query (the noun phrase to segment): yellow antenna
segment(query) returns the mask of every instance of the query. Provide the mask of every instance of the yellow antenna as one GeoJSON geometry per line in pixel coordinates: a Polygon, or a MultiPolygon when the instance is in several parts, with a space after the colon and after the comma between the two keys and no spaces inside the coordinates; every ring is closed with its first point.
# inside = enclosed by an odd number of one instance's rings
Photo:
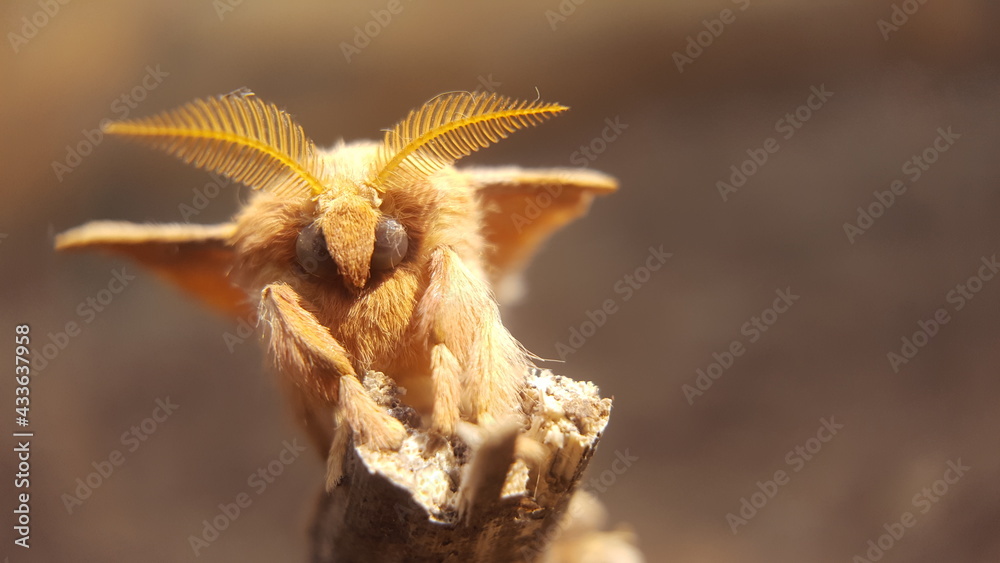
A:
{"type": "Polygon", "coordinates": [[[200,168],[216,172],[255,189],[264,189],[282,195],[317,195],[325,191],[323,163],[315,147],[292,117],[272,104],[263,102],[248,90],[244,89],[226,95],[193,101],[179,108],[150,117],[130,121],[114,122],[103,128],[107,133],[134,137],[200,168]]]}
{"type": "Polygon", "coordinates": [[[461,92],[441,95],[431,100],[418,109],[412,111],[392,129],[387,131],[372,174],[371,185],[380,192],[395,189],[404,189],[411,182],[430,175],[459,159],[500,140],[516,130],[537,124],[569,108],[557,104],[517,101],[494,94],[461,92]]]}

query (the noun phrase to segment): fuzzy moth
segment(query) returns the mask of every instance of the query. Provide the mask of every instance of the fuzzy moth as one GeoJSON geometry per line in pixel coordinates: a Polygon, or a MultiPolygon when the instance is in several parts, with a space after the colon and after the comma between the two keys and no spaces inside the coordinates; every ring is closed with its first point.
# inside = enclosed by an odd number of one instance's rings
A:
{"type": "Polygon", "coordinates": [[[384,449],[399,448],[408,428],[374,402],[361,383],[369,369],[385,373],[406,390],[405,402],[423,416],[424,423],[442,437],[452,437],[460,420],[487,426],[520,410],[519,394],[532,359],[501,323],[494,288],[517,275],[538,247],[553,231],[586,212],[594,196],[616,191],[614,178],[584,169],[455,168],[456,160],[567,109],[557,104],[517,101],[493,94],[449,93],[430,100],[386,132],[381,142],[361,141],[319,150],[289,114],[243,89],[227,95],[203,99],[151,117],[109,124],[106,133],[132,138],[255,189],[254,196],[230,223],[208,226],[94,221],[57,236],[59,250],[96,249],[129,257],[217,309],[234,316],[256,311],[272,363],[290,390],[301,421],[320,450],[330,447],[335,427],[344,421],[355,441],[384,449]],[[526,220],[524,210],[532,203],[541,212],[526,220]]]}

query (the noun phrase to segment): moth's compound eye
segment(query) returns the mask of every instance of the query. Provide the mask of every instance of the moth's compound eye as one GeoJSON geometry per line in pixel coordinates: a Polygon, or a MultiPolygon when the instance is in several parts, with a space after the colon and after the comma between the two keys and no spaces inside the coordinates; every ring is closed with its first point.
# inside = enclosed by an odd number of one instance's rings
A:
{"type": "Polygon", "coordinates": [[[383,217],[377,224],[375,232],[375,241],[371,264],[372,270],[390,270],[396,267],[406,255],[408,247],[408,239],[405,229],[399,221],[393,218],[383,217]]]}
{"type": "Polygon", "coordinates": [[[312,223],[301,231],[297,238],[296,245],[296,256],[299,264],[306,273],[322,278],[334,278],[338,272],[337,265],[328,252],[325,239],[321,228],[318,223],[312,223]]]}

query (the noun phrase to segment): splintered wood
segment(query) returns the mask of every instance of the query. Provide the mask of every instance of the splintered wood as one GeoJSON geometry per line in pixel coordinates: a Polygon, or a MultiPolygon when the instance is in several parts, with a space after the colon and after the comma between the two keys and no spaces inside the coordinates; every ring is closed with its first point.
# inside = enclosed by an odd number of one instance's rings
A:
{"type": "MultiPolygon", "coordinates": [[[[321,496],[311,531],[314,562],[515,562],[552,561],[546,556],[552,542],[580,521],[580,517],[564,518],[576,485],[594,452],[610,414],[611,400],[600,398],[595,384],[576,381],[537,369],[528,378],[523,407],[528,423],[527,427],[509,421],[499,424],[484,436],[475,425],[460,426],[460,440],[428,448],[433,438],[423,431],[411,429],[400,451],[382,451],[352,444],[335,445],[331,460],[332,479],[328,492],[321,496]]],[[[405,421],[407,417],[388,378],[371,372],[365,382],[368,389],[405,421]]]]}

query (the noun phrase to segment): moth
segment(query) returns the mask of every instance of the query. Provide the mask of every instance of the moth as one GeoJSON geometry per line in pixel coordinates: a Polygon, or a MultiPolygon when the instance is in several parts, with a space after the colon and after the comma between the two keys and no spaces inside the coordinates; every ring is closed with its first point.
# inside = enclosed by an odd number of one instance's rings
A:
{"type": "Polygon", "coordinates": [[[520,411],[520,393],[533,359],[502,324],[494,288],[518,275],[539,245],[561,226],[586,212],[594,197],[616,191],[615,179],[587,169],[454,168],[456,160],[568,109],[562,105],[521,101],[486,93],[447,93],[431,99],[384,133],[383,141],[342,142],[327,150],[318,149],[288,113],[245,90],[203,99],[151,117],[108,124],[104,131],[143,142],[197,166],[253,188],[252,196],[230,223],[214,225],[91,222],[57,236],[58,250],[95,249],[129,257],[217,309],[236,315],[256,312],[273,365],[289,388],[298,416],[318,448],[329,448],[335,429],[345,425],[355,442],[386,450],[398,449],[408,432],[405,424],[375,402],[362,383],[369,371],[383,372],[406,391],[404,399],[436,436],[454,437],[459,420],[487,426],[520,411]]]}

